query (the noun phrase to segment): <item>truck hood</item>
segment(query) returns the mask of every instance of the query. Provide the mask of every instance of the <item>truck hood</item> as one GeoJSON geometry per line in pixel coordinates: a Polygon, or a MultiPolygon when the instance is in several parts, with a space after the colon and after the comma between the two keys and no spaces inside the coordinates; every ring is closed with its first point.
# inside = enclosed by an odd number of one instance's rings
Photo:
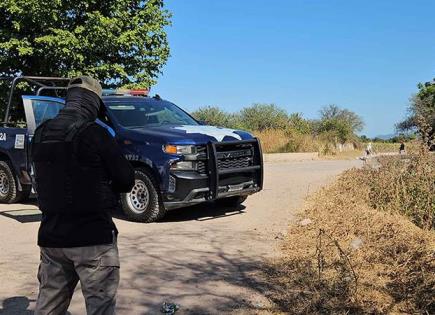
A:
{"type": "Polygon", "coordinates": [[[137,141],[143,140],[148,141],[147,137],[159,138],[163,140],[162,142],[177,144],[205,144],[209,142],[235,141],[240,140],[248,140],[254,137],[249,133],[244,131],[212,126],[197,125],[182,125],[176,126],[174,125],[170,126],[166,125],[161,127],[149,127],[131,128],[127,129],[129,134],[137,141]]]}

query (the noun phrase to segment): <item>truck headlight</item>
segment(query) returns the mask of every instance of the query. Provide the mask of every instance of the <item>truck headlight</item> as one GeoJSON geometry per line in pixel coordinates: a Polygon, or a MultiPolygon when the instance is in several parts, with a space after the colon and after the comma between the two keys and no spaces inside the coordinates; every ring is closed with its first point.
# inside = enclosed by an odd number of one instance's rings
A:
{"type": "Polygon", "coordinates": [[[171,166],[171,170],[196,170],[196,165],[194,162],[190,161],[180,161],[173,163],[171,166]]]}
{"type": "Polygon", "coordinates": [[[176,154],[183,155],[192,154],[196,153],[196,147],[193,145],[168,145],[170,144],[163,146],[163,151],[169,154],[176,154]]]}

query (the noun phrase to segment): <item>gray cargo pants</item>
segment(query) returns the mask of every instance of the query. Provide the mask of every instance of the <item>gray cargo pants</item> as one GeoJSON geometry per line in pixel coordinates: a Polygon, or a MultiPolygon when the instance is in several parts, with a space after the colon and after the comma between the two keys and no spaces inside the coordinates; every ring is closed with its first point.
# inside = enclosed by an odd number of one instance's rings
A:
{"type": "Polygon", "coordinates": [[[80,281],[83,294],[85,298],[87,315],[108,315],[115,314],[116,294],[120,278],[119,273],[119,256],[116,241],[112,244],[70,248],[49,248],[41,247],[41,260],[38,273],[38,279],[40,283],[39,293],[36,305],[35,315],[63,315],[67,312],[76,284],[80,281]]]}

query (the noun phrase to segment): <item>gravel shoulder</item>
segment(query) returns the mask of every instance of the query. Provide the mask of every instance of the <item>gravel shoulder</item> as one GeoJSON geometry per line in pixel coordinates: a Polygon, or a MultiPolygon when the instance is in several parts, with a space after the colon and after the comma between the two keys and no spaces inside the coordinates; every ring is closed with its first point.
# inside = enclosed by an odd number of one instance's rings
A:
{"type": "MultiPolygon", "coordinates": [[[[223,208],[208,204],[173,211],[161,222],[150,224],[139,224],[116,219],[116,223],[120,232],[119,245],[121,260],[121,282],[118,299],[118,314],[159,314],[161,305],[165,301],[179,303],[181,307],[177,314],[202,314],[243,313],[246,308],[253,307],[252,314],[268,307],[268,302],[259,289],[262,281],[255,275],[264,260],[279,254],[279,245],[285,234],[289,223],[294,217],[306,197],[323,185],[333,180],[336,175],[349,168],[362,165],[360,161],[318,161],[265,163],[265,186],[262,192],[253,196],[240,208],[223,208]]],[[[37,284],[36,275],[39,258],[36,236],[39,223],[36,205],[28,204],[0,205],[0,280],[0,314],[31,314],[37,294],[37,284]]],[[[80,292],[76,292],[70,307],[70,314],[84,314],[84,301],[80,292]]]]}

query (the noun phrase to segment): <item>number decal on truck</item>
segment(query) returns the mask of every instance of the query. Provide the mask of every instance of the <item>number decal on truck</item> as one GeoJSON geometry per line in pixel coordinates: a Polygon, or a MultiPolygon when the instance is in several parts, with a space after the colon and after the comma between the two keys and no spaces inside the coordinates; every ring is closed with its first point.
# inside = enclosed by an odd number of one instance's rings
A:
{"type": "Polygon", "coordinates": [[[6,133],[0,133],[0,141],[6,141],[6,133]]]}
{"type": "Polygon", "coordinates": [[[131,154],[126,154],[125,157],[127,160],[132,161],[139,161],[140,159],[139,155],[131,154]]]}

